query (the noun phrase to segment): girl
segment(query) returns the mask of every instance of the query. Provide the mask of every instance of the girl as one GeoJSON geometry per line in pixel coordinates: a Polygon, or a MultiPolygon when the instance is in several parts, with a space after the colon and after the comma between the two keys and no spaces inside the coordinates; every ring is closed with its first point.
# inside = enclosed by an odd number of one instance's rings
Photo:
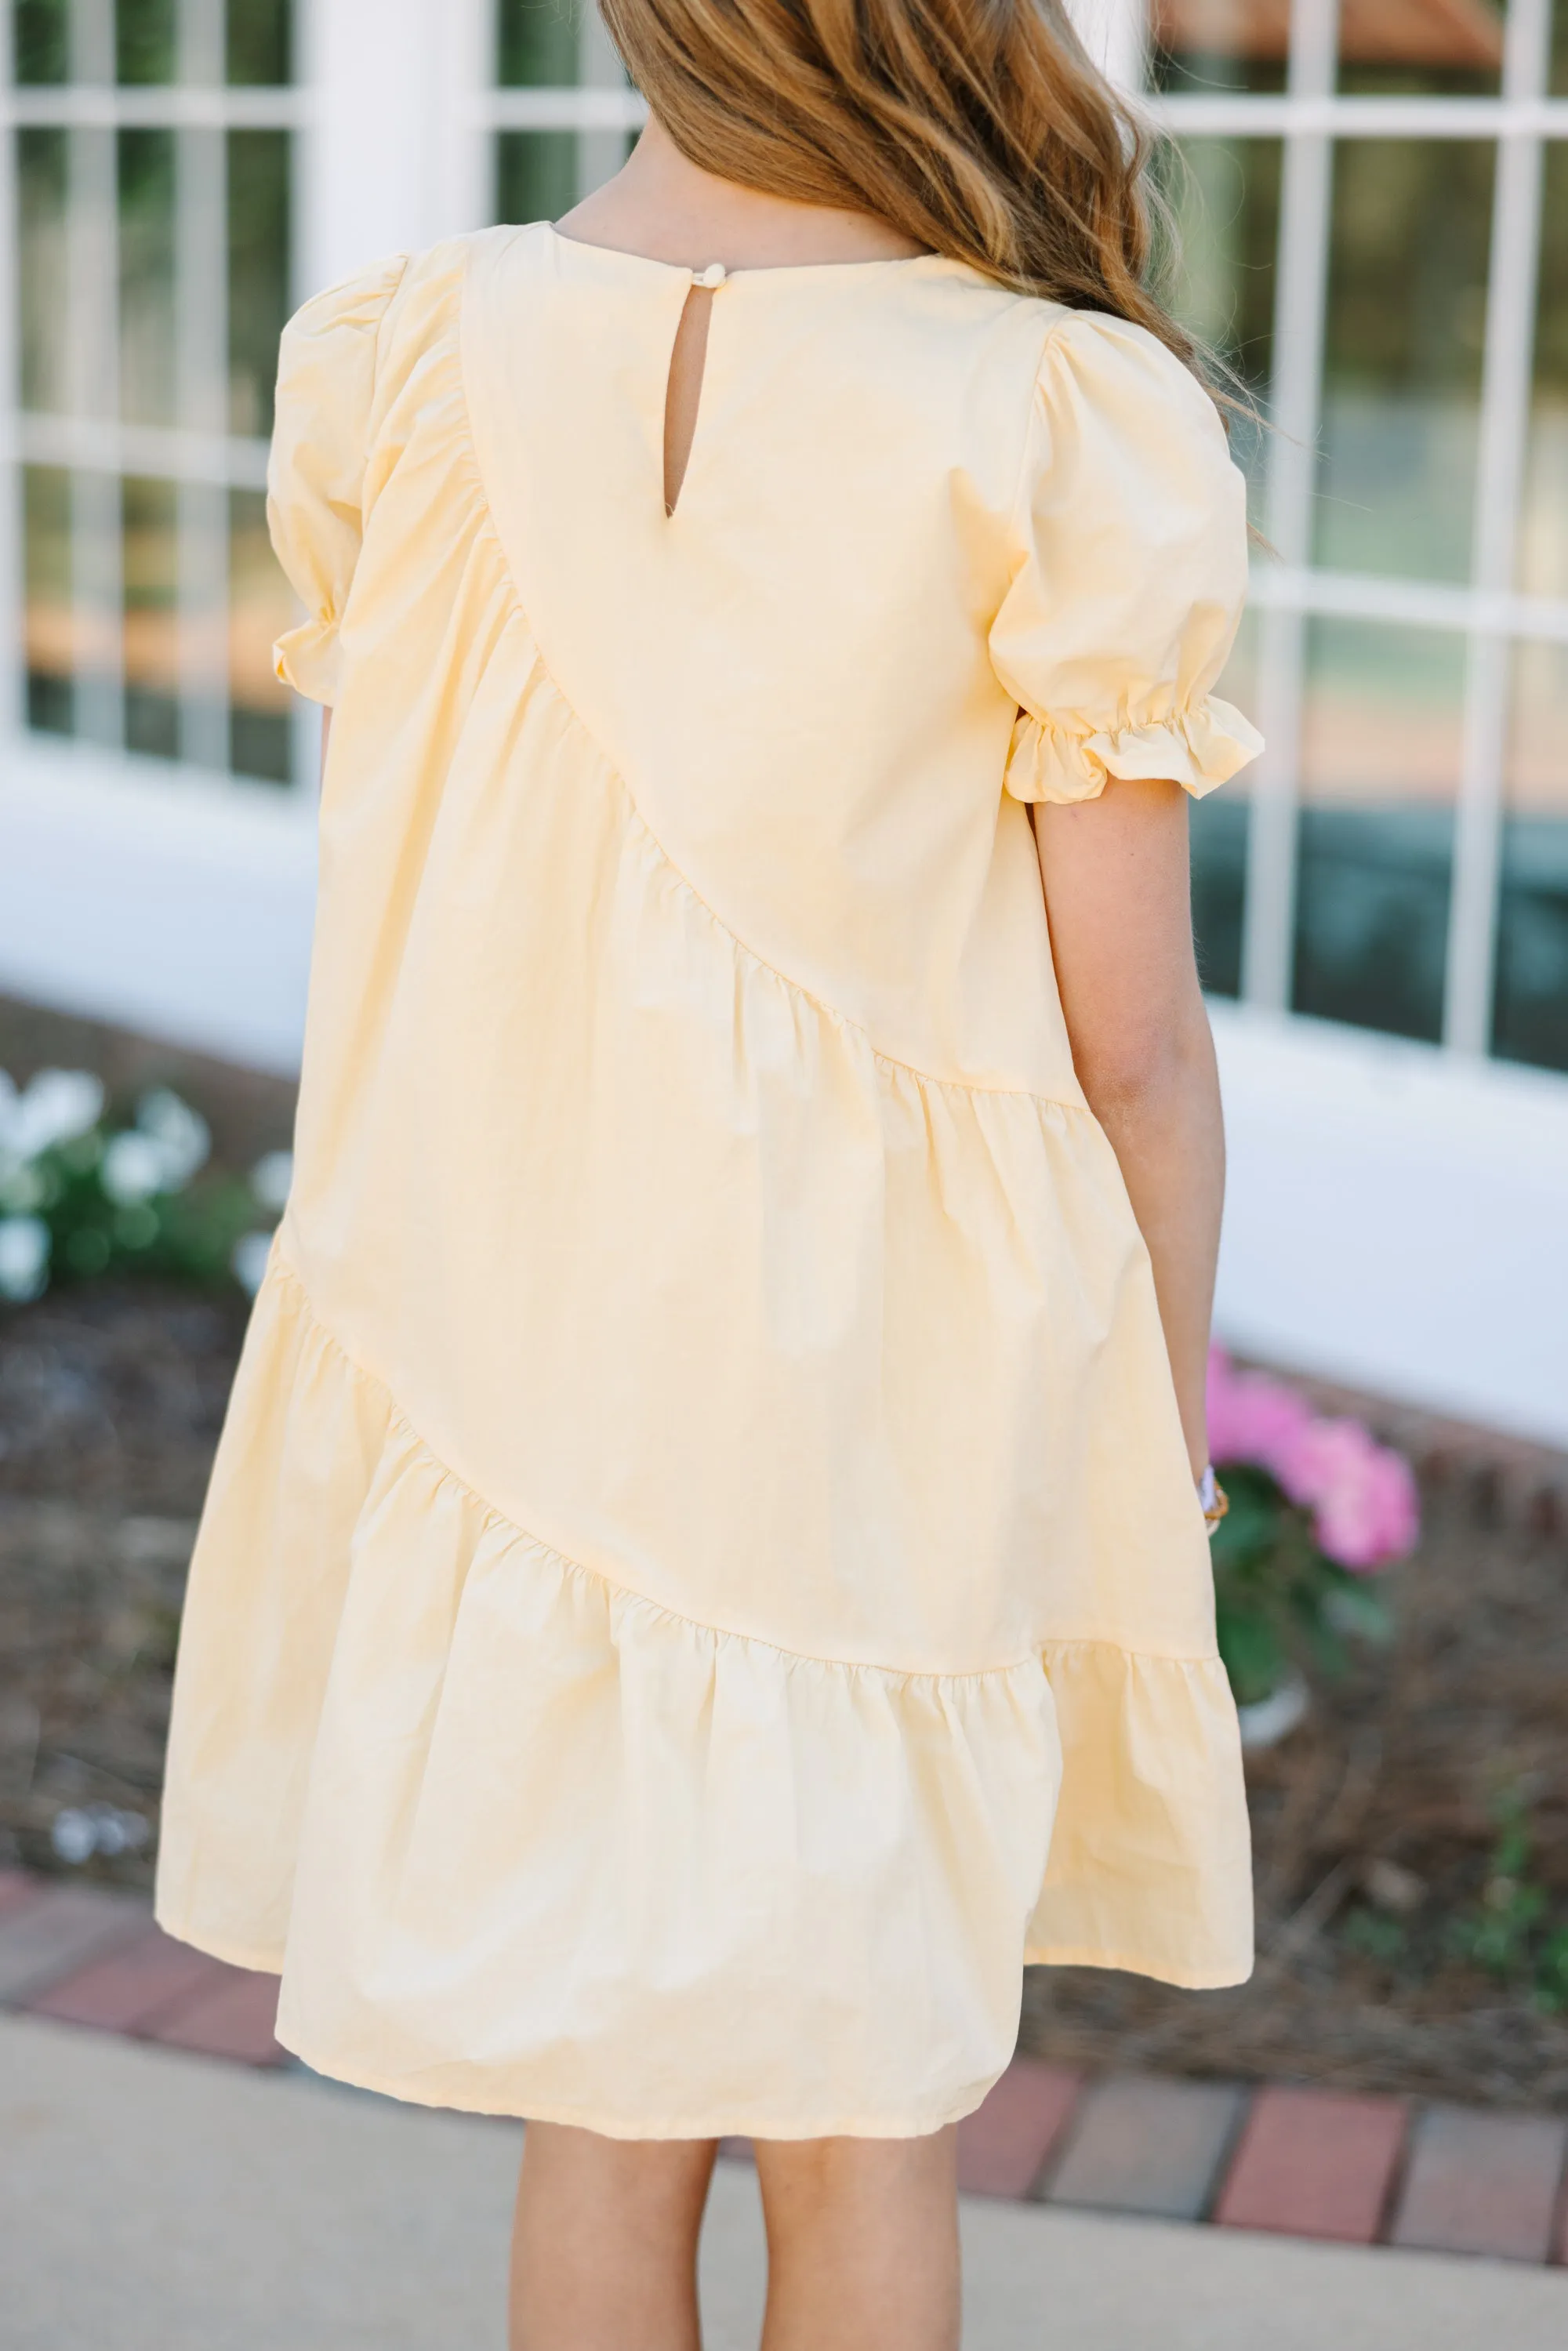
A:
{"type": "Polygon", "coordinates": [[[529,2117],[513,2264],[516,2351],[694,2351],[695,2240],[718,2137],[755,2138],[771,2256],[767,2351],[946,2351],[958,2334],[953,2131],[1009,2061],[1026,1961],[1116,1965],[1189,1986],[1239,1981],[1251,1959],[1248,1844],[1235,1719],[1214,1638],[1205,1537],[1203,1379],[1223,1168],[1216,1072],[1189,940],[1185,810],[1258,747],[1213,694],[1245,590],[1243,490],[1189,345],[1145,289],[1139,145],[1053,0],[602,0],[652,121],[622,173],[559,224],[494,231],[384,265],[309,303],[285,337],[272,479],[275,541],[308,616],[277,648],[280,674],[334,711],[322,805],[320,906],[292,1197],[257,1304],[195,1559],[177,1687],[159,1899],[169,1930],[242,1965],[282,1970],[279,2037],[319,2070],[409,2099],[529,2117]]]}

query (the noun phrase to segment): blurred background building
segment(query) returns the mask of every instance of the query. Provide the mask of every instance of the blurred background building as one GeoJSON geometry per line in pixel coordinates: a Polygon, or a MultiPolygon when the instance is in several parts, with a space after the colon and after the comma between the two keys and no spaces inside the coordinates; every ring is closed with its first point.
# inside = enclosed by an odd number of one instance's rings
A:
{"type": "MultiPolygon", "coordinates": [[[[1220,1322],[1253,1352],[1549,1439],[1568,1429],[1568,0],[1085,0],[1082,1],[1090,44],[1176,140],[1164,175],[1180,236],[1176,307],[1231,363],[1275,430],[1235,426],[1266,540],[1227,689],[1268,734],[1266,761],[1195,813],[1195,909],[1225,1071],[1234,1165],[1220,1322]]],[[[277,330],[298,299],[370,258],[489,222],[555,214],[618,166],[641,112],[598,23],[562,0],[11,0],[3,66],[10,162],[0,180],[5,460],[0,470],[0,592],[14,600],[0,662],[0,988],[285,1071],[297,1058],[308,952],[317,721],[273,681],[267,649],[292,609],[267,543],[263,488],[277,330]]]]}

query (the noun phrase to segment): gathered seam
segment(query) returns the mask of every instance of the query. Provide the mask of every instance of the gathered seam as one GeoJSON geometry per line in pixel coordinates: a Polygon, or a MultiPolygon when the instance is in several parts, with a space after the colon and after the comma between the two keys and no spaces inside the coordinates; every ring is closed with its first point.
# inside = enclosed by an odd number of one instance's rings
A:
{"type": "Polygon", "coordinates": [[[952,1672],[904,1668],[790,1650],[762,1636],[691,1618],[561,1552],[511,1519],[438,1456],[399,1403],[385,1381],[361,1363],[321,1318],[298,1270],[276,1244],[267,1280],[293,1290],[311,1332],[354,1374],[376,1390],[384,1404],[389,1425],[481,1519],[570,1575],[598,1587],[612,1604],[642,1611],[711,1640],[766,1650],[788,1666],[821,1667],[847,1675],[869,1676],[885,1683],[944,1685],[1001,1680],[1028,1670],[1042,1671],[1044,1657],[1087,1650],[1110,1650],[1130,1663],[1168,1664],[1181,1667],[1213,1666],[1218,1657],[1137,1651],[1113,1640],[1093,1636],[1045,1640],[1021,1656],[988,1667],[952,1672]]]}

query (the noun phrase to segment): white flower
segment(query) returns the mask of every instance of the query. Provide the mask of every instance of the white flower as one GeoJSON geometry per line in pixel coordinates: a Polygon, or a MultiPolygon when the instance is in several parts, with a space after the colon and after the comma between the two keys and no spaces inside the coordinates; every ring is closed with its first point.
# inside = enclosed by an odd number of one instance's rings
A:
{"type": "Polygon", "coordinates": [[[19,1095],[8,1079],[0,1092],[0,1149],[24,1161],[87,1133],[99,1119],[105,1100],[102,1082],[89,1072],[50,1069],[38,1071],[19,1095]]]}
{"type": "Polygon", "coordinates": [[[57,1856],[71,1865],[80,1865],[98,1852],[110,1857],[145,1846],[151,1832],[144,1815],[97,1802],[88,1806],[61,1809],[51,1826],[51,1841],[57,1856]]]}
{"type": "Polygon", "coordinates": [[[169,1088],[159,1088],[143,1095],[137,1107],[137,1130],[154,1141],[163,1155],[166,1179],[161,1188],[172,1191],[181,1188],[206,1161],[211,1149],[211,1134],[205,1121],[169,1088]]]}
{"type": "Polygon", "coordinates": [[[157,1140],[137,1130],[127,1130],[112,1137],[105,1149],[99,1169],[99,1180],[106,1195],[119,1206],[133,1205],[171,1188],[167,1157],[157,1140]]]}
{"type": "Polygon", "coordinates": [[[41,1218],[27,1214],[0,1217],[0,1296],[13,1302],[23,1302],[39,1295],[47,1285],[51,1245],[50,1230],[41,1218]]]}
{"type": "Polygon", "coordinates": [[[293,1176],[293,1154],[285,1148],[267,1153],[256,1162],[250,1174],[251,1190],[259,1206],[275,1214],[280,1215],[286,1206],[293,1176]]]}
{"type": "Polygon", "coordinates": [[[69,1864],[78,1865],[90,1858],[97,1847],[98,1834],[96,1824],[86,1810],[73,1807],[61,1810],[55,1817],[51,1830],[51,1841],[57,1857],[69,1864]]]}
{"type": "Polygon", "coordinates": [[[241,1236],[231,1253],[231,1267],[241,1286],[252,1296],[257,1293],[266,1272],[274,1238],[270,1232],[256,1230],[241,1236]]]}
{"type": "Polygon", "coordinates": [[[94,1831],[96,1851],[110,1856],[139,1849],[148,1842],[150,1825],[141,1813],[103,1803],[95,1803],[86,1809],[94,1831]]]}

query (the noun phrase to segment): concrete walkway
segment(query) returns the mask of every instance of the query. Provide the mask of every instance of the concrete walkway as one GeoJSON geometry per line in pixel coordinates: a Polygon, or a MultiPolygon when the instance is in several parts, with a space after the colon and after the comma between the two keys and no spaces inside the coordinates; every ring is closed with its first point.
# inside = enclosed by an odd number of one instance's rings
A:
{"type": "MultiPolygon", "coordinates": [[[[11,2351],[502,2351],[505,2251],[520,2136],[517,2126],[405,2108],[290,2074],[261,2074],[29,2017],[0,2018],[0,2345],[11,2351]]],[[[1568,2273],[1437,2255],[1357,2250],[972,2199],[965,2205],[967,2351],[1471,2351],[1494,2341],[1512,2351],[1560,2351],[1568,2335],[1568,2273]]],[[[728,2163],[717,2174],[703,2258],[708,2351],[755,2351],[761,2303],[763,2245],[751,2170],[728,2163]]]]}

